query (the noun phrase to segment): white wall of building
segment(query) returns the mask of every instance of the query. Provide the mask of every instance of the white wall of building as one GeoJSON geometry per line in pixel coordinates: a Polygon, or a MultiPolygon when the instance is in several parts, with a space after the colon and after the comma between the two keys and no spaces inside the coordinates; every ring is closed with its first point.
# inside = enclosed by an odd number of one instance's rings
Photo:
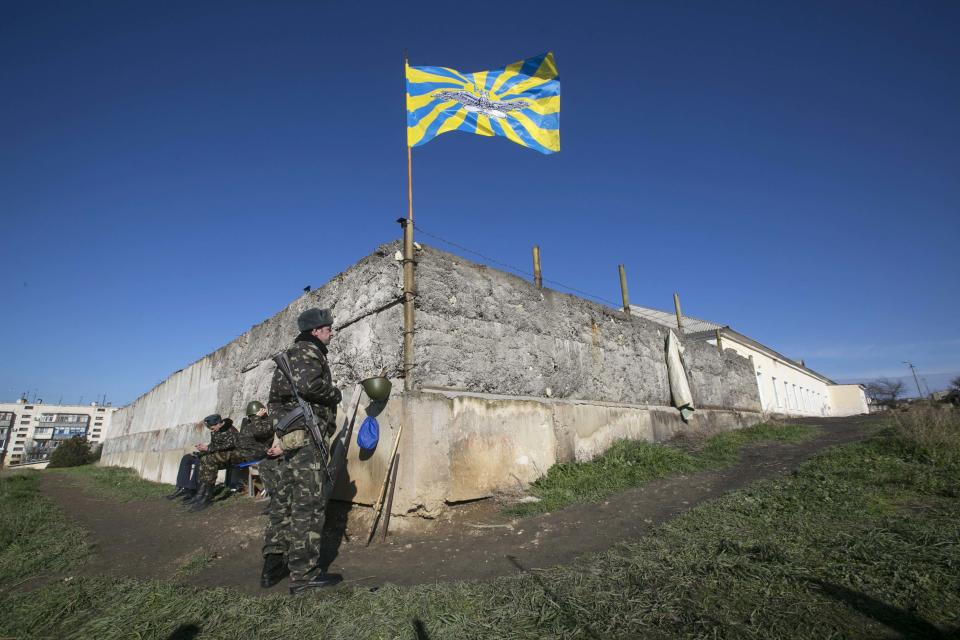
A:
{"type": "Polygon", "coordinates": [[[845,415],[856,415],[869,413],[869,405],[863,389],[860,385],[854,384],[834,384],[830,388],[832,403],[835,412],[834,415],[842,416],[845,415]]]}
{"type": "MultiPolygon", "coordinates": [[[[32,403],[23,401],[12,403],[0,403],[0,415],[12,414],[11,433],[6,440],[7,444],[5,464],[18,464],[25,460],[27,449],[31,444],[40,443],[47,447],[82,430],[83,434],[93,445],[102,442],[110,426],[113,415],[117,408],[110,406],[101,406],[94,403],[87,405],[52,405],[41,402],[32,403]]],[[[3,447],[4,438],[0,436],[0,447],[3,447]]]]}
{"type": "Polygon", "coordinates": [[[801,366],[791,361],[775,357],[768,352],[723,333],[722,338],[723,349],[731,349],[753,361],[763,412],[799,416],[843,416],[867,413],[866,399],[860,385],[837,385],[801,366]]]}

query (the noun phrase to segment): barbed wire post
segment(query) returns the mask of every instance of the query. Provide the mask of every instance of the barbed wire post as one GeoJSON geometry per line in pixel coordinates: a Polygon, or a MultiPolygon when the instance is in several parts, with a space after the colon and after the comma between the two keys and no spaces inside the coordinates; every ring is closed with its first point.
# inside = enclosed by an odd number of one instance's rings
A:
{"type": "Polygon", "coordinates": [[[623,305],[624,314],[631,315],[628,290],[624,264],[618,265],[619,271],[620,283],[623,305]]]}
{"type": "Polygon", "coordinates": [[[681,335],[684,333],[682,315],[680,303],[679,294],[674,292],[674,303],[677,322],[678,330],[681,335]]]}
{"type": "Polygon", "coordinates": [[[538,245],[535,245],[532,250],[533,254],[534,282],[538,289],[542,289],[542,278],[540,256],[540,249],[538,245]]]}

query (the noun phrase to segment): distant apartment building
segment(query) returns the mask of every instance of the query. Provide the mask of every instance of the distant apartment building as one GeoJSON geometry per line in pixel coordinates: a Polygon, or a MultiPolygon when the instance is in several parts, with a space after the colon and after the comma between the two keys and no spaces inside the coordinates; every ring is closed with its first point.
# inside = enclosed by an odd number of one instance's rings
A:
{"type": "MultiPolygon", "coordinates": [[[[723,349],[732,349],[740,355],[749,358],[753,363],[762,408],[765,413],[799,416],[848,416],[868,413],[869,409],[863,387],[857,384],[839,384],[806,366],[802,360],[793,360],[727,326],[705,320],[682,316],[684,339],[705,341],[716,345],[718,338],[723,349]]],[[[676,314],[631,304],[631,313],[678,331],[676,314]]]]}
{"type": "Polygon", "coordinates": [[[86,438],[93,446],[103,441],[116,407],[94,404],[87,405],[53,405],[43,404],[42,400],[32,403],[22,399],[14,403],[0,403],[0,449],[4,458],[4,464],[15,465],[46,460],[54,449],[63,441],[75,437],[86,438]]]}

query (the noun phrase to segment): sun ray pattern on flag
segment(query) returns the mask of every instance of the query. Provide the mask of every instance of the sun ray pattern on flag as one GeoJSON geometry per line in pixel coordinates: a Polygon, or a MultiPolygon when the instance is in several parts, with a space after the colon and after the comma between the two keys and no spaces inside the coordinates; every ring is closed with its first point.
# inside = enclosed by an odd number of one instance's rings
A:
{"type": "Polygon", "coordinates": [[[519,61],[497,70],[463,73],[444,67],[406,66],[408,146],[419,146],[448,131],[460,131],[486,136],[502,136],[516,143],[547,154],[559,151],[560,82],[552,52],[519,61]]]}

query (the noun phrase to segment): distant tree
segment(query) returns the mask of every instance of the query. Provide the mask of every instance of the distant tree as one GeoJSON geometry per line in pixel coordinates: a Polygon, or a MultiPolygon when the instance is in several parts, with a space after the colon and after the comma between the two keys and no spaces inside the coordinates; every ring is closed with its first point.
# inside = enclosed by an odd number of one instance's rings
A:
{"type": "Polygon", "coordinates": [[[960,406],[960,375],[951,380],[949,388],[943,400],[957,406],[960,406]]]}
{"type": "Polygon", "coordinates": [[[50,456],[50,461],[48,467],[52,468],[57,467],[70,467],[83,465],[90,463],[91,453],[90,444],[85,438],[79,437],[74,437],[60,443],[50,456]]]}
{"type": "Polygon", "coordinates": [[[900,380],[892,380],[883,376],[865,385],[865,391],[868,397],[879,405],[892,408],[896,406],[899,397],[903,395],[904,389],[904,383],[900,380]]]}

